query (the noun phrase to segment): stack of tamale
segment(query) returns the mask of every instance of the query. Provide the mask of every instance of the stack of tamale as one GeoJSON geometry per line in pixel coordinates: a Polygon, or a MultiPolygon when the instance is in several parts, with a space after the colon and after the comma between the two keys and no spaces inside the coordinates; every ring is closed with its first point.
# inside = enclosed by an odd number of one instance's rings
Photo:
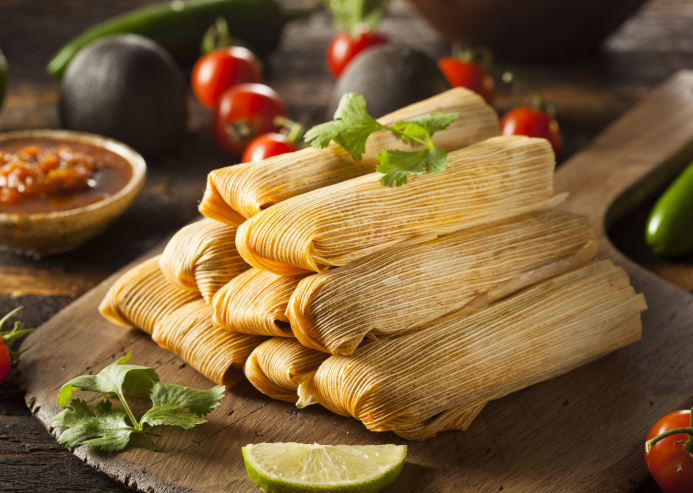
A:
{"type": "Polygon", "coordinates": [[[303,406],[318,403],[338,414],[354,416],[374,431],[391,430],[408,439],[424,439],[444,430],[465,430],[487,402],[566,372],[641,338],[640,313],[646,308],[643,297],[634,292],[624,271],[609,262],[593,261],[598,243],[586,217],[553,209],[563,198],[553,194],[554,154],[546,140],[499,136],[496,114],[476,95],[463,89],[455,89],[382,118],[387,124],[433,113],[460,112],[459,119],[433,139],[450,153],[451,166],[442,173],[410,176],[407,186],[386,188],[373,170],[379,150],[405,148],[405,144],[384,131],[373,134],[361,163],[353,161],[341,148],[312,149],[212,172],[199,210],[208,217],[178,231],[161,255],[136,266],[115,283],[100,306],[102,315],[118,325],[139,327],[213,381],[230,385],[244,376],[263,394],[303,406]]]}

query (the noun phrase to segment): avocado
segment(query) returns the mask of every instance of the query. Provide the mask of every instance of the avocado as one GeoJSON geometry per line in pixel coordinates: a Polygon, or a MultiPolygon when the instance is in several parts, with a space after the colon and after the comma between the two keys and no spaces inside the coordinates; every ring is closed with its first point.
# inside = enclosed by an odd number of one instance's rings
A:
{"type": "Polygon", "coordinates": [[[335,86],[327,115],[333,115],[343,94],[353,92],[363,95],[367,102],[367,110],[370,115],[377,118],[408,105],[433,96],[451,88],[435,61],[420,51],[401,45],[390,44],[374,47],[366,50],[349,63],[335,86]]]}
{"type": "Polygon", "coordinates": [[[97,41],[80,51],[65,72],[61,86],[59,111],[63,126],[69,129],[104,135],[126,143],[142,154],[153,156],[172,150],[180,144],[186,129],[186,85],[182,74],[171,56],[157,43],[139,35],[127,34],[111,36],[97,41]]]}

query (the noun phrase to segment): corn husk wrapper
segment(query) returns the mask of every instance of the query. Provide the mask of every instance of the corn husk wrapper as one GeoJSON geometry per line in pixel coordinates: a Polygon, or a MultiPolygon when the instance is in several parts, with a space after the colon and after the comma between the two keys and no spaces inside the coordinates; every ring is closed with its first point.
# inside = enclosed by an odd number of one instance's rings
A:
{"type": "Polygon", "coordinates": [[[334,354],[352,354],[365,336],[376,337],[399,335],[421,327],[444,314],[466,308],[470,310],[477,309],[519,290],[588,262],[596,253],[597,241],[587,218],[562,211],[543,211],[461,231],[418,245],[381,252],[358,260],[343,267],[311,276],[301,281],[289,301],[287,313],[293,332],[301,343],[309,347],[334,354]]]}
{"type": "Polygon", "coordinates": [[[644,297],[635,293],[625,272],[608,261],[591,264],[550,279],[469,315],[444,317],[426,329],[387,341],[376,341],[365,345],[350,356],[330,356],[304,385],[301,405],[311,404],[310,397],[336,413],[354,416],[374,431],[392,430],[407,439],[424,439],[440,431],[460,428],[461,416],[470,411],[473,407],[558,375],[640,339],[641,335],[640,312],[646,309],[644,297]]]}
{"type": "Polygon", "coordinates": [[[410,176],[408,184],[400,187],[386,187],[380,181],[381,173],[374,173],[307,193],[284,201],[250,218],[237,229],[236,246],[242,257],[254,267],[283,275],[323,271],[332,266],[340,266],[375,252],[394,247],[420,243],[454,231],[500,220],[555,205],[562,197],[553,197],[553,173],[555,162],[553,151],[546,140],[514,136],[493,138],[450,154],[452,164],[442,173],[410,176]]]}
{"type": "Polygon", "coordinates": [[[248,265],[237,252],[235,246],[236,228],[210,219],[204,219],[187,226],[178,231],[168,243],[159,261],[161,269],[169,281],[185,289],[199,291],[207,303],[211,303],[212,298],[217,291],[235,276],[248,269],[248,265]]]}
{"type": "Polygon", "coordinates": [[[230,332],[212,323],[213,309],[201,299],[186,304],[163,318],[156,324],[152,337],[160,346],[176,354],[187,363],[215,383],[230,386],[242,381],[242,368],[248,356],[266,338],[230,332]]]}
{"type": "Polygon", "coordinates": [[[183,289],[169,282],[162,272],[159,266],[160,256],[155,256],[132,268],[118,279],[111,287],[99,306],[99,311],[101,315],[112,323],[126,327],[136,327],[151,334],[157,321],[185,304],[200,298],[200,293],[183,289]]]}
{"type": "Polygon", "coordinates": [[[285,314],[286,308],[291,295],[303,276],[279,276],[275,274],[257,269],[252,268],[235,277],[216,293],[213,299],[212,305],[214,309],[214,322],[228,330],[249,334],[284,337],[294,337],[288,319],[285,314]]]}
{"type": "Polygon", "coordinates": [[[261,392],[272,398],[296,403],[298,398],[297,391],[299,383],[317,370],[318,366],[330,355],[303,346],[295,339],[280,338],[274,337],[257,346],[247,359],[244,368],[244,373],[247,379],[261,392]]]}
{"type": "MultiPolygon", "coordinates": [[[[373,172],[378,164],[376,156],[382,149],[413,149],[410,145],[404,143],[390,132],[380,130],[369,137],[363,159],[355,162],[349,154],[336,144],[332,144],[326,149],[307,148],[297,152],[267,159],[260,163],[248,163],[215,170],[209,176],[207,188],[199,208],[201,213],[208,217],[233,225],[238,225],[267,207],[300,194],[373,172]]],[[[408,106],[379,119],[381,123],[390,125],[400,121],[417,118],[433,113],[460,113],[460,117],[445,130],[434,134],[435,145],[451,151],[500,134],[496,112],[476,94],[463,88],[455,88],[423,101],[408,106]]]]}

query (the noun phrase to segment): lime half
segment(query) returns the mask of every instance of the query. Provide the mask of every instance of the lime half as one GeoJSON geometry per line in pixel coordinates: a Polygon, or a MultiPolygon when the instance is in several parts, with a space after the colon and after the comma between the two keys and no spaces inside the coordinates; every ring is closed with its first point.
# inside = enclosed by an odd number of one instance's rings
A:
{"type": "Polygon", "coordinates": [[[248,445],[242,449],[246,468],[251,479],[263,492],[270,493],[320,492],[349,493],[354,492],[365,493],[378,492],[397,478],[403,468],[407,450],[407,446],[387,445],[351,445],[328,445],[292,443],[262,443],[248,445]]]}

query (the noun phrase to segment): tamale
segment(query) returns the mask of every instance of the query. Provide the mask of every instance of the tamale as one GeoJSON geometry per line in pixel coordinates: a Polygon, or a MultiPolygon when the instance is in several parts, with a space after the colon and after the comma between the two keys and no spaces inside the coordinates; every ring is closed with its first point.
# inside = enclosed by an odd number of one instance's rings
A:
{"type": "Polygon", "coordinates": [[[242,368],[249,354],[267,338],[230,332],[212,323],[212,308],[201,299],[186,304],[160,320],[155,326],[152,337],[160,346],[178,355],[187,363],[215,383],[230,386],[242,380],[242,368]]]}
{"type": "Polygon", "coordinates": [[[386,187],[380,181],[381,173],[374,173],[306,193],[277,204],[250,218],[237,229],[236,246],[242,257],[254,267],[283,275],[323,271],[332,266],[339,266],[384,249],[423,242],[454,231],[504,219],[555,205],[562,197],[553,197],[553,171],[556,163],[553,152],[547,140],[513,136],[490,139],[450,154],[451,166],[441,173],[410,176],[408,184],[400,187],[386,187]]]}
{"type": "MultiPolygon", "coordinates": [[[[207,187],[199,208],[201,213],[210,218],[238,226],[247,218],[274,204],[303,193],[373,172],[377,164],[376,155],[383,149],[411,149],[410,145],[404,143],[390,132],[378,131],[369,138],[362,161],[354,161],[346,151],[334,143],[326,149],[307,148],[294,153],[273,157],[262,162],[237,165],[216,170],[209,174],[207,187]]],[[[381,123],[388,125],[434,113],[459,113],[460,117],[446,130],[435,134],[435,144],[448,152],[500,134],[496,112],[476,94],[463,88],[455,88],[423,101],[408,106],[379,119],[381,123]]]]}
{"type": "Polygon", "coordinates": [[[257,269],[252,268],[235,277],[216,293],[213,299],[212,304],[214,311],[214,322],[229,330],[250,334],[271,336],[290,337],[294,336],[285,313],[288,302],[295,288],[304,276],[280,276],[257,269]]]}
{"type": "Polygon", "coordinates": [[[542,211],[464,230],[418,245],[394,249],[365,257],[342,267],[308,277],[299,283],[288,304],[287,315],[296,338],[304,345],[334,354],[352,354],[365,335],[378,337],[404,333],[415,329],[447,313],[466,308],[480,307],[540,281],[588,262],[596,252],[597,240],[586,217],[560,211],[542,211]]]}
{"type": "Polygon", "coordinates": [[[136,327],[151,334],[157,321],[185,304],[200,298],[200,293],[183,289],[169,282],[163,274],[159,266],[160,256],[155,256],[132,268],[118,279],[111,287],[99,306],[99,311],[101,315],[112,323],[126,327],[136,327]]]}
{"type": "Polygon", "coordinates": [[[295,339],[291,339],[274,337],[264,342],[255,348],[246,361],[244,371],[246,378],[261,392],[272,398],[296,403],[298,398],[297,391],[299,383],[306,377],[316,371],[318,367],[329,355],[303,346],[295,339]]]}
{"type": "Polygon", "coordinates": [[[236,228],[207,218],[184,227],[176,233],[168,243],[159,261],[161,269],[169,281],[185,289],[198,290],[207,303],[211,303],[212,298],[217,291],[235,276],[248,269],[248,265],[237,252],[235,246],[236,228]]]}
{"type": "MultiPolygon", "coordinates": [[[[369,342],[349,356],[333,355],[323,362],[311,379],[304,383],[302,392],[336,413],[354,416],[374,431],[392,430],[404,438],[422,439],[444,430],[461,428],[462,417],[476,406],[561,374],[640,339],[641,331],[640,312],[646,309],[644,297],[635,293],[625,272],[608,261],[593,263],[545,281],[471,314],[454,317],[447,316],[427,328],[391,340],[369,342]]],[[[308,397],[301,404],[311,403],[308,397]]]]}

